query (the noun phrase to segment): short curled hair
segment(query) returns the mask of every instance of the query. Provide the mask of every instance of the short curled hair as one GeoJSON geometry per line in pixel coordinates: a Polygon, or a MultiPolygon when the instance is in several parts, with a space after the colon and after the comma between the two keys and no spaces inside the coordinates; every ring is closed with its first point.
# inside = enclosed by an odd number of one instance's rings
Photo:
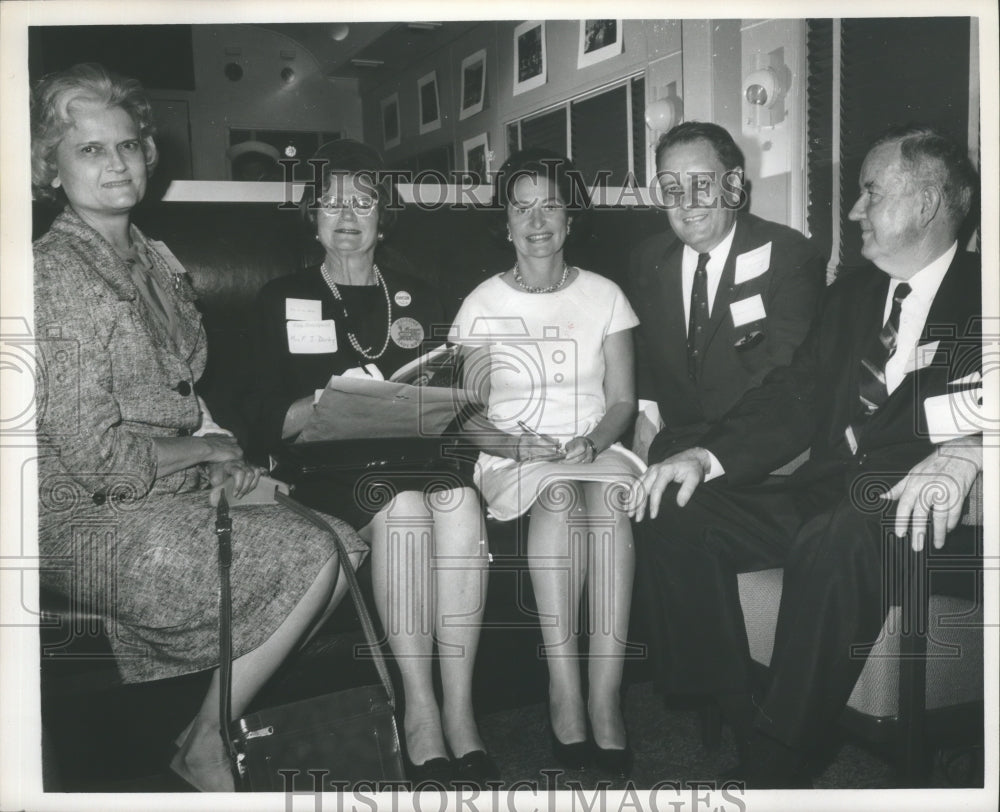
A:
{"type": "Polygon", "coordinates": [[[56,149],[74,122],[72,108],[76,103],[92,103],[110,108],[119,107],[127,112],[137,126],[148,172],[152,174],[159,157],[153,137],[155,132],[151,104],[138,80],[118,75],[97,63],[80,63],[66,70],[47,75],[38,81],[32,90],[31,101],[31,152],[32,186],[35,198],[57,203],[66,203],[64,190],[52,188],[51,183],[58,173],[55,161],[56,149]]]}
{"type": "Polygon", "coordinates": [[[570,212],[578,212],[589,208],[591,200],[582,176],[569,158],[553,151],[541,148],[529,148],[514,153],[505,161],[494,178],[493,206],[506,212],[515,183],[522,177],[543,178],[554,184],[562,201],[570,212]]]}
{"type": "Polygon", "coordinates": [[[890,127],[874,143],[870,151],[878,147],[895,143],[899,144],[903,168],[913,181],[920,183],[932,182],[940,188],[948,215],[954,224],[960,225],[968,214],[978,190],[978,175],[969,158],[966,148],[935,128],[917,124],[890,127]]]}
{"type": "MultiPolygon", "coordinates": [[[[395,224],[399,203],[394,174],[386,171],[385,162],[379,151],[367,144],[351,139],[339,139],[323,144],[309,162],[313,165],[313,172],[321,171],[321,194],[325,194],[329,189],[334,176],[353,177],[370,187],[377,197],[378,221],[380,231],[387,235],[395,224]]],[[[315,234],[316,226],[316,187],[311,183],[304,191],[300,201],[300,211],[305,221],[315,234]]]]}
{"type": "Polygon", "coordinates": [[[674,126],[660,137],[656,147],[655,156],[657,168],[665,151],[676,145],[699,141],[706,141],[711,145],[725,170],[743,169],[745,165],[745,156],[727,129],[713,123],[696,121],[688,121],[674,126]]]}

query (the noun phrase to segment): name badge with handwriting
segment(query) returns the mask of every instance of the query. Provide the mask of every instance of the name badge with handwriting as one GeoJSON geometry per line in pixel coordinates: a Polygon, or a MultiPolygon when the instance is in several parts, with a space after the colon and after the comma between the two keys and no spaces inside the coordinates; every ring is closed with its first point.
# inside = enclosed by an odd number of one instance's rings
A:
{"type": "Polygon", "coordinates": [[[321,301],[317,300],[286,297],[285,302],[285,320],[308,321],[317,321],[321,319],[321,301]]]}
{"type": "Polygon", "coordinates": [[[334,319],[312,320],[290,321],[286,322],[289,352],[293,354],[319,354],[336,353],[338,348],[334,319]]]}
{"type": "Polygon", "coordinates": [[[769,269],[770,263],[772,242],[766,244],[737,256],[735,264],[734,284],[739,284],[762,275],[769,269]]]}
{"type": "Polygon", "coordinates": [[[766,313],[763,301],[760,294],[755,294],[754,296],[738,301],[730,303],[730,309],[733,320],[734,327],[739,327],[746,324],[766,318],[766,313]]]}

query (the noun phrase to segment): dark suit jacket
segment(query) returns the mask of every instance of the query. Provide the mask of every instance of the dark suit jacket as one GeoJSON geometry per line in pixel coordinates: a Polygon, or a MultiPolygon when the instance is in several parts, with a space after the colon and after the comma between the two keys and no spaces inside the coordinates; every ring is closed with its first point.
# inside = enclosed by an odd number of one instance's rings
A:
{"type": "Polygon", "coordinates": [[[909,374],[859,432],[857,453],[853,455],[844,437],[845,428],[860,417],[858,377],[861,355],[881,326],[890,277],[871,265],[832,284],[821,314],[789,366],[772,371],[761,386],[747,393],[724,419],[707,431],[696,444],[707,448],[718,457],[732,485],[756,482],[809,446],[811,459],[791,476],[791,484],[802,485],[845,474],[853,481],[859,472],[877,475],[893,483],[932,451],[924,408],[925,399],[956,390],[955,382],[982,369],[982,337],[980,256],[959,250],[937,292],[918,345],[940,342],[930,364],[909,374]]]}
{"type": "Polygon", "coordinates": [[[670,231],[645,240],[633,253],[629,278],[629,296],[640,321],[637,337],[639,397],[657,401],[665,426],[650,448],[650,463],[689,446],[713,422],[721,418],[746,391],[758,385],[770,370],[788,363],[810,328],[825,281],[825,263],[802,234],[790,228],[744,213],[738,217],[732,246],[715,296],[699,379],[693,382],[688,376],[686,330],[681,272],[682,242],[670,231]],[[770,263],[765,272],[735,284],[737,257],[771,243],[770,263]],[[760,294],[767,317],[736,327],[729,305],[760,294]]]}

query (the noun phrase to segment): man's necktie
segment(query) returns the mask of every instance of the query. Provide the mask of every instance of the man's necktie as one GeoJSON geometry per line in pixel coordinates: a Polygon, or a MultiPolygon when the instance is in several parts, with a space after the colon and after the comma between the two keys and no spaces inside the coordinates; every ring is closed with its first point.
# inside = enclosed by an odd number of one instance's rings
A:
{"type": "Polygon", "coordinates": [[[911,291],[910,285],[904,282],[899,284],[895,290],[889,317],[876,338],[862,358],[859,379],[859,396],[866,416],[872,414],[885,402],[888,397],[885,373],[885,367],[896,351],[902,304],[911,291]]]}
{"type": "Polygon", "coordinates": [[[710,258],[708,253],[699,254],[692,287],[687,338],[688,350],[688,368],[689,376],[693,381],[698,377],[705,331],[709,322],[708,290],[707,279],[707,264],[710,258]]]}

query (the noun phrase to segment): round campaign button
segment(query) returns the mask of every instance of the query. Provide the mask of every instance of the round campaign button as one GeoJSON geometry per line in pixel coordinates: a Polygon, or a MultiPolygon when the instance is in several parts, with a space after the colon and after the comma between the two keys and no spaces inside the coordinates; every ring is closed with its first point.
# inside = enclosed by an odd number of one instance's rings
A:
{"type": "Polygon", "coordinates": [[[395,304],[400,307],[406,307],[412,302],[412,297],[410,293],[406,291],[400,290],[395,294],[394,299],[395,304]]]}
{"type": "Polygon", "coordinates": [[[424,339],[424,330],[421,324],[417,320],[407,317],[402,317],[393,322],[390,329],[390,335],[394,343],[398,346],[405,349],[410,349],[418,347],[424,339]]]}

